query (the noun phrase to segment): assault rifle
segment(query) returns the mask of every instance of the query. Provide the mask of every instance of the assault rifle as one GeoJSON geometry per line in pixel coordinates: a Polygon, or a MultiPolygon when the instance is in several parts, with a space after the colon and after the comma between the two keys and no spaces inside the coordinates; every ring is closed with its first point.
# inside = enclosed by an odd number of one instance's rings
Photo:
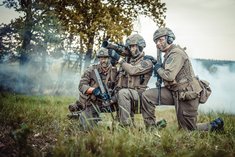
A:
{"type": "MultiPolygon", "coordinates": [[[[161,89],[162,79],[159,75],[155,73],[155,75],[158,75],[157,80],[156,87],[157,85],[158,91],[158,105],[161,105],[161,89]]],[[[161,52],[160,49],[157,49],[157,63],[162,64],[161,52]]]]}
{"type": "MultiPolygon", "coordinates": [[[[157,87],[159,95],[158,93],[158,104],[161,105],[161,89],[162,79],[157,72],[158,71],[154,71],[154,77],[157,77],[156,87],[157,87]]],[[[161,53],[161,52],[158,48],[157,50],[157,60],[153,57],[149,55],[145,55],[144,58],[144,60],[150,60],[153,64],[154,65],[158,63],[158,64],[162,64],[161,53]]]]}
{"type": "Polygon", "coordinates": [[[103,106],[106,107],[111,114],[112,119],[114,120],[114,118],[110,105],[111,97],[110,93],[106,84],[104,83],[103,82],[97,69],[94,69],[95,74],[99,88],[100,88],[101,94],[103,98],[102,101],[103,106]]]}

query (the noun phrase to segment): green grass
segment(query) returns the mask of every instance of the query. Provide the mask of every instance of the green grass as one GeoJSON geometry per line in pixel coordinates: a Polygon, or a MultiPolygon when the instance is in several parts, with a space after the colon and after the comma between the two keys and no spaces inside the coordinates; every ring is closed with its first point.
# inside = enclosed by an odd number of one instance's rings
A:
{"type": "Polygon", "coordinates": [[[166,156],[180,157],[184,156],[195,157],[205,157],[209,156],[220,157],[226,156],[231,157],[235,156],[235,116],[223,113],[216,113],[212,112],[208,114],[199,113],[198,122],[207,122],[219,116],[223,118],[225,122],[225,131],[220,133],[198,132],[200,131],[189,132],[177,129],[177,123],[174,108],[163,109],[157,108],[156,114],[158,119],[165,118],[168,123],[167,127],[160,131],[149,132],[145,131],[141,114],[135,115],[136,128],[121,128],[115,123],[111,124],[111,118],[110,114],[101,114],[103,120],[92,132],[84,132],[80,131],[77,120],[70,120],[67,118],[68,110],[67,108],[69,103],[74,102],[77,98],[69,97],[37,96],[32,96],[18,95],[6,93],[0,93],[0,156],[64,156],[98,156],[102,157],[106,156],[111,157],[146,156],[155,156],[159,157],[166,156]]]}

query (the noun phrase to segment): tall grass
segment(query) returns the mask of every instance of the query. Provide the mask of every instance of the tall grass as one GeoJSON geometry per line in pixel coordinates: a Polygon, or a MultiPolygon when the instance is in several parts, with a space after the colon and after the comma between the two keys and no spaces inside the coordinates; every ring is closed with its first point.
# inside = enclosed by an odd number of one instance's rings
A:
{"type": "Polygon", "coordinates": [[[6,151],[8,148],[20,153],[26,156],[103,156],[110,156],[114,157],[129,156],[173,156],[177,157],[186,156],[196,157],[211,156],[228,156],[230,157],[235,156],[235,116],[223,113],[208,113],[210,114],[199,113],[198,122],[208,122],[219,116],[223,118],[225,122],[225,131],[220,133],[200,132],[198,131],[190,132],[179,130],[178,131],[174,108],[162,109],[158,107],[156,113],[158,119],[165,118],[169,124],[164,130],[149,132],[144,129],[143,121],[141,115],[135,115],[136,128],[124,128],[120,127],[115,123],[111,123],[111,117],[109,113],[101,114],[103,120],[93,131],[87,132],[82,132],[79,127],[77,120],[69,120],[66,115],[68,114],[67,105],[77,99],[70,97],[34,96],[17,95],[6,93],[0,93],[0,116],[1,134],[0,144],[3,142],[4,146],[0,148],[0,155],[9,155],[11,151],[6,151]],[[24,132],[25,125],[30,132],[27,136],[21,136],[24,132]],[[22,145],[22,137],[27,139],[27,143],[22,145]],[[5,139],[9,139],[12,144],[7,144],[5,139]],[[15,138],[19,135],[21,138],[15,138]]]}

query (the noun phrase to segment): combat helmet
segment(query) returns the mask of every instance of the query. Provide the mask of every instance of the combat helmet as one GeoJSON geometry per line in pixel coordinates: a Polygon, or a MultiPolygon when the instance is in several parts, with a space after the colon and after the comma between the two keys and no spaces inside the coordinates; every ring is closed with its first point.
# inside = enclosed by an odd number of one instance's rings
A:
{"type": "Polygon", "coordinates": [[[146,47],[146,43],[143,37],[138,34],[134,34],[129,36],[128,36],[126,40],[126,45],[129,49],[130,47],[130,45],[137,45],[139,48],[140,52],[141,52],[144,50],[142,49],[146,47]]]}
{"type": "Polygon", "coordinates": [[[160,28],[154,32],[153,36],[153,40],[154,42],[159,38],[163,36],[167,36],[167,42],[168,44],[172,44],[176,37],[175,36],[171,29],[170,29],[166,27],[164,28],[160,28]]]}
{"type": "Polygon", "coordinates": [[[97,54],[97,58],[104,57],[109,57],[108,50],[108,49],[102,47],[98,50],[97,54]]]}

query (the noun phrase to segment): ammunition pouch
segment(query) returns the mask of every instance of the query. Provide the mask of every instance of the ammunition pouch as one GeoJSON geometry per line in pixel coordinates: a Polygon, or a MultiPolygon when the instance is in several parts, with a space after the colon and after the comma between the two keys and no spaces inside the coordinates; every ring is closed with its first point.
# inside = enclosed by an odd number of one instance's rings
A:
{"type": "Polygon", "coordinates": [[[189,83],[185,83],[184,85],[179,86],[178,93],[178,99],[181,101],[189,101],[195,99],[199,97],[199,92],[193,88],[193,84],[189,83]]]}
{"type": "Polygon", "coordinates": [[[200,93],[202,89],[199,84],[197,79],[195,78],[193,78],[193,81],[175,85],[174,88],[170,88],[174,90],[172,91],[177,91],[178,95],[178,99],[181,101],[188,101],[193,100],[200,97],[200,93]]]}
{"type": "Polygon", "coordinates": [[[199,97],[199,94],[197,92],[193,91],[189,91],[185,90],[187,91],[181,91],[177,92],[179,93],[179,100],[182,101],[187,101],[195,99],[199,97]]]}

